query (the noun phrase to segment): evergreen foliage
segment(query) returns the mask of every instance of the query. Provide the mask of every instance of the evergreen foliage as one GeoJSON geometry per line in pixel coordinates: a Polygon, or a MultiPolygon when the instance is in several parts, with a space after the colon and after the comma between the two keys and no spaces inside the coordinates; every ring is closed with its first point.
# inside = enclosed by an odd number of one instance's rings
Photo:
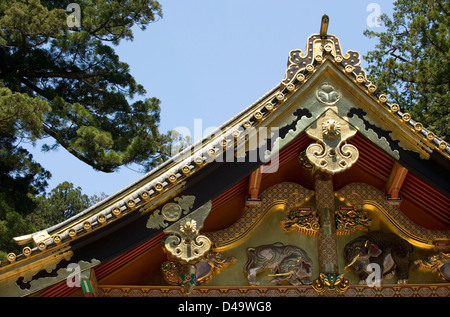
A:
{"type": "Polygon", "coordinates": [[[76,0],[80,8],[79,26],[68,23],[75,11],[66,11],[71,1],[21,0],[1,0],[0,5],[0,250],[13,251],[12,237],[29,233],[60,221],[87,207],[92,201],[77,188],[73,188],[67,183],[61,184],[46,197],[45,191],[50,173],[43,168],[23,146],[24,142],[45,141],[43,150],[48,151],[61,147],[85,163],[102,172],[114,172],[121,166],[135,164],[141,166],[142,171],[148,171],[169,157],[171,144],[170,132],[162,135],[159,130],[160,101],[154,97],[147,97],[144,87],[136,82],[130,72],[129,66],[120,60],[114,49],[123,40],[133,40],[133,31],[136,27],[143,29],[163,16],[161,5],[154,0],[76,0]]]}
{"type": "Polygon", "coordinates": [[[420,122],[426,127],[445,140],[450,141],[450,16],[450,2],[446,0],[422,0],[418,1],[404,0],[397,0],[394,4],[394,13],[392,19],[385,14],[381,16],[381,20],[386,28],[385,32],[365,31],[366,36],[379,38],[379,44],[364,57],[369,64],[368,70],[370,79],[376,84],[381,92],[386,93],[390,101],[398,104],[403,112],[409,112],[415,120],[420,122]]]}

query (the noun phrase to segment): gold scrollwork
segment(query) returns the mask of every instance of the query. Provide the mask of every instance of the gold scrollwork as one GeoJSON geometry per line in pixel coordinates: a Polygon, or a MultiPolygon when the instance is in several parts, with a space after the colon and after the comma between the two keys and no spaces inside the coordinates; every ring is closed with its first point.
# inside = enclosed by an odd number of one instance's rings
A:
{"type": "Polygon", "coordinates": [[[286,217],[281,222],[282,228],[286,231],[295,230],[301,233],[308,235],[316,235],[320,229],[319,218],[316,211],[313,211],[312,208],[304,207],[291,208],[291,209],[286,217]]]}
{"type": "Polygon", "coordinates": [[[335,290],[339,293],[342,293],[346,291],[350,284],[348,280],[344,278],[344,274],[340,274],[340,275],[332,273],[320,273],[318,279],[314,280],[312,284],[313,288],[319,293],[325,292],[327,290],[335,290]]]}
{"type": "MultiPolygon", "coordinates": [[[[212,244],[210,240],[205,236],[201,235],[195,236],[191,239],[188,235],[181,238],[175,235],[170,235],[165,241],[165,247],[169,254],[179,261],[188,263],[195,260],[200,258],[206,254],[210,249],[212,244]]],[[[191,225],[191,223],[188,224],[191,225]]]]}
{"type": "Polygon", "coordinates": [[[427,271],[431,271],[435,273],[438,273],[441,278],[445,281],[450,281],[450,253],[439,252],[438,254],[435,254],[428,257],[428,260],[424,261],[425,260],[418,260],[414,263],[421,269],[427,271]]]}
{"type": "Polygon", "coordinates": [[[346,144],[345,141],[355,135],[357,131],[346,121],[336,114],[333,110],[329,109],[310,126],[306,131],[307,135],[318,141],[310,145],[306,150],[306,156],[311,163],[320,170],[329,174],[336,174],[349,168],[358,160],[359,153],[356,147],[350,144],[346,144]]]}
{"type": "Polygon", "coordinates": [[[198,260],[208,253],[211,248],[212,244],[208,237],[199,234],[199,231],[202,227],[204,221],[211,209],[211,201],[210,201],[199,208],[183,219],[173,224],[164,231],[166,233],[173,233],[165,239],[165,250],[168,252],[169,256],[183,263],[191,263],[198,260]]]}
{"type": "Polygon", "coordinates": [[[188,213],[192,207],[195,200],[195,196],[183,196],[174,198],[174,202],[170,202],[165,204],[161,209],[161,212],[159,209],[155,211],[149,216],[146,227],[152,229],[166,228],[169,225],[164,221],[171,221],[169,222],[177,221],[182,215],[188,213]]]}
{"type": "Polygon", "coordinates": [[[336,235],[349,235],[357,230],[366,231],[370,228],[371,223],[371,219],[368,217],[366,212],[361,210],[356,210],[352,207],[342,206],[335,212],[336,230],[336,235]]]}

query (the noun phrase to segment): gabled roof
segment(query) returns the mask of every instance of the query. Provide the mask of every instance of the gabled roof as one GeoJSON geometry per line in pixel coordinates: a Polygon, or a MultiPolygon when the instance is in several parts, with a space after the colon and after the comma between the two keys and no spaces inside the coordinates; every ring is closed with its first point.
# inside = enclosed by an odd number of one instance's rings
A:
{"type": "MultiPolygon", "coordinates": [[[[15,238],[16,242],[22,245],[33,242],[34,248],[25,247],[21,255],[10,254],[0,267],[0,295],[21,296],[33,293],[65,280],[70,272],[65,269],[69,263],[76,263],[84,270],[112,260],[161,236],[165,228],[179,221],[212,199],[214,208],[226,218],[227,209],[220,209],[220,201],[231,201],[236,197],[248,193],[248,187],[242,185],[251,173],[261,166],[267,167],[266,180],[276,176],[270,171],[283,170],[283,164],[297,158],[298,152],[314,141],[304,133],[326,112],[330,111],[347,121],[357,135],[347,141],[361,150],[357,168],[379,179],[389,178],[394,162],[409,171],[404,187],[405,193],[427,213],[438,219],[442,230],[450,225],[450,186],[448,180],[450,168],[450,146],[406,113],[401,112],[399,105],[389,103],[386,96],[378,93],[375,85],[368,80],[361,66],[359,53],[350,50],[344,55],[337,37],[324,33],[310,36],[305,51],[297,50],[290,51],[285,78],[258,100],[222,125],[214,132],[108,198],[65,221],[41,232],[15,238]],[[164,217],[159,211],[165,203],[184,200],[183,215],[177,219],[164,217]],[[147,222],[153,217],[152,223],[147,222]]],[[[342,184],[353,178],[348,173],[337,176],[335,182],[342,184]]]]}

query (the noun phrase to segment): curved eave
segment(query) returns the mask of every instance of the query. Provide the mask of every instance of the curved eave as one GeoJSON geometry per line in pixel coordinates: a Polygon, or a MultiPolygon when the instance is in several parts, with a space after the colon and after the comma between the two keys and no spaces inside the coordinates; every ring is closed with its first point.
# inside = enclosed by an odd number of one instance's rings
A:
{"type": "MultiPolygon", "coordinates": [[[[406,150],[398,149],[406,154],[399,159],[410,169],[417,171],[425,182],[429,181],[448,197],[450,192],[448,181],[442,179],[448,174],[450,158],[450,146],[411,118],[408,114],[400,113],[398,105],[387,103],[386,96],[377,94],[375,85],[368,81],[364,71],[361,67],[358,52],[349,51],[344,57],[338,40],[334,35],[327,35],[325,39],[335,44],[335,50],[323,49],[320,55],[312,55],[315,51],[308,48],[316,40],[325,38],[313,34],[309,39],[306,56],[298,50],[291,51],[285,78],[261,98],[240,113],[223,124],[219,129],[161,165],[138,180],[102,201],[71,218],[46,230],[47,236],[33,249],[28,250],[29,254],[16,256],[13,261],[1,263],[0,276],[44,257],[49,256],[64,247],[69,247],[74,253],[70,261],[90,259],[96,258],[101,261],[107,261],[136,247],[161,233],[163,229],[157,230],[145,228],[146,217],[152,211],[179,194],[197,196],[193,210],[207,201],[215,198],[260,166],[264,162],[230,163],[216,162],[213,158],[239,142],[245,142],[246,130],[253,128],[264,127],[276,119],[279,107],[285,110],[284,106],[304,92],[302,88],[315,78],[315,75],[326,67],[330,67],[368,99],[372,105],[387,119],[398,123],[403,137],[408,138],[408,143],[429,156],[425,159],[406,150]],[[225,146],[224,139],[229,141],[225,146]],[[447,174],[441,175],[444,170],[447,174]]],[[[16,238],[17,242],[23,244],[33,241],[39,233],[16,238]]],[[[391,145],[396,146],[396,141],[390,139],[391,145]]],[[[304,131],[296,131],[299,135],[304,131]]]]}
{"type": "MultiPolygon", "coordinates": [[[[301,60],[312,60],[312,63],[302,68],[295,68],[291,56],[288,62],[288,69],[284,80],[246,109],[226,122],[209,136],[204,138],[167,161],[128,186],[95,205],[63,222],[45,230],[52,238],[46,240],[47,248],[53,244],[55,236],[62,241],[71,241],[82,235],[91,233],[95,228],[102,228],[116,220],[118,215],[122,216],[131,213],[145,205],[154,205],[155,209],[169,197],[181,192],[186,183],[192,176],[211,163],[209,151],[213,149],[219,154],[223,149],[221,142],[224,138],[231,141],[236,139],[233,133],[245,134],[246,129],[263,126],[265,120],[276,115],[276,109],[295,95],[301,93],[301,88],[317,71],[324,64],[330,62],[348,78],[366,95],[390,116],[395,118],[409,133],[410,143],[416,143],[422,150],[433,156],[433,160],[448,166],[450,157],[450,146],[411,118],[409,114],[402,113],[397,105],[393,104],[389,105],[384,95],[377,95],[375,86],[367,79],[364,71],[359,65],[359,60],[352,56],[357,52],[349,51],[346,56],[325,54],[320,58],[312,59],[311,52],[301,60]],[[101,225],[98,217],[105,220],[101,225]],[[292,68],[296,71],[293,75],[292,68]]],[[[25,244],[31,241],[40,232],[15,238],[17,244],[25,244]]],[[[338,39],[332,35],[326,36],[333,40],[339,48],[336,52],[341,52],[338,39]]],[[[312,39],[316,39],[319,35],[312,35],[308,41],[307,53],[312,39]]]]}

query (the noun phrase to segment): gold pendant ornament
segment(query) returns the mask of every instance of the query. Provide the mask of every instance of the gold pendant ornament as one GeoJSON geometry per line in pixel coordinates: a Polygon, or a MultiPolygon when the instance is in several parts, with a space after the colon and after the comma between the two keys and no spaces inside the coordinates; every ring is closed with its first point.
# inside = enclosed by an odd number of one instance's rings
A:
{"type": "Polygon", "coordinates": [[[337,114],[333,110],[329,109],[310,126],[306,131],[307,135],[317,141],[306,148],[306,155],[308,159],[315,167],[324,172],[332,175],[343,171],[351,167],[357,160],[359,156],[359,152],[355,146],[346,143],[346,140],[352,137],[356,134],[357,130],[337,114]]]}
{"type": "Polygon", "coordinates": [[[190,263],[200,259],[208,253],[212,244],[209,238],[203,235],[199,235],[199,230],[202,228],[204,220],[211,210],[211,201],[210,201],[199,208],[186,217],[164,230],[165,233],[173,233],[165,239],[165,248],[169,255],[177,260],[181,261],[183,263],[190,263]]]}
{"type": "Polygon", "coordinates": [[[312,286],[318,293],[322,293],[328,290],[334,290],[338,292],[338,293],[342,293],[346,291],[350,284],[348,280],[344,278],[344,274],[324,273],[320,273],[318,278],[312,282],[312,286]]]}

